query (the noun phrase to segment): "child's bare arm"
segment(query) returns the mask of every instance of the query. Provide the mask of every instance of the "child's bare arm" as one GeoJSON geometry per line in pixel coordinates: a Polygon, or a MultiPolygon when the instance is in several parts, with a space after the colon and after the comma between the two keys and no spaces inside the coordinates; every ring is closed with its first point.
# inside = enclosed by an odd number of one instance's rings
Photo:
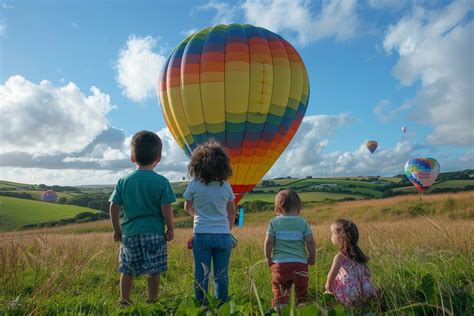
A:
{"type": "Polygon", "coordinates": [[[193,216],[194,216],[195,210],[194,212],[193,201],[191,200],[186,200],[184,204],[185,212],[190,215],[193,216]]]}
{"type": "Polygon", "coordinates": [[[119,214],[121,205],[117,204],[113,203],[110,203],[109,212],[110,218],[113,228],[113,236],[115,241],[121,241],[121,237],[122,233],[120,225],[120,221],[119,214]]]}
{"type": "Polygon", "coordinates": [[[161,211],[164,218],[167,229],[166,233],[165,234],[165,240],[167,241],[171,241],[174,237],[174,222],[172,206],[171,204],[163,204],[165,205],[161,205],[161,211]]]}
{"type": "Polygon", "coordinates": [[[228,218],[231,231],[233,227],[234,227],[236,214],[236,209],[235,205],[233,201],[229,201],[226,206],[228,214],[228,218]]]}
{"type": "Polygon", "coordinates": [[[272,256],[272,251],[274,247],[274,236],[270,235],[271,234],[266,234],[266,236],[264,244],[264,251],[267,262],[268,265],[271,266],[273,264],[271,256],[272,256]]]}
{"type": "Polygon", "coordinates": [[[311,234],[304,237],[305,242],[308,253],[308,264],[310,265],[314,265],[316,261],[316,245],[313,234],[311,234]]]}
{"type": "Polygon", "coordinates": [[[334,257],[331,269],[328,274],[327,279],[325,286],[326,292],[333,293],[333,288],[332,286],[341,266],[340,259],[340,254],[339,254],[334,257]]]}

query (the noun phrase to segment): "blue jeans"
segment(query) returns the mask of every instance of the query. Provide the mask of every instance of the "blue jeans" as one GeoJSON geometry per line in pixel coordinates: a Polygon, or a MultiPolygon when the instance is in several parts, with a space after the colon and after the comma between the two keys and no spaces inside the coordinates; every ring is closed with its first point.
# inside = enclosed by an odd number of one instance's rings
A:
{"type": "Polygon", "coordinates": [[[211,260],[213,264],[215,298],[223,302],[228,301],[228,270],[229,262],[232,246],[231,234],[219,234],[197,233],[194,237],[193,245],[194,265],[194,273],[195,279],[194,288],[196,300],[202,304],[207,304],[206,296],[208,289],[208,284],[211,268],[211,260]]]}

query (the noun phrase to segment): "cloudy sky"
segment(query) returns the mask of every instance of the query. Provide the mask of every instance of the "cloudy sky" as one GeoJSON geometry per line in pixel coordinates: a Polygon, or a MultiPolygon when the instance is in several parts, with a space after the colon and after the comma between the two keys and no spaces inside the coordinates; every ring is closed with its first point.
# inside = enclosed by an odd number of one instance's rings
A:
{"type": "Polygon", "coordinates": [[[0,179],[22,182],[69,185],[90,184],[111,184],[135,166],[130,163],[128,145],[132,134],[143,129],[155,131],[164,139],[164,158],[156,170],[175,181],[186,175],[186,157],[177,146],[165,125],[155,90],[159,71],[169,52],[188,34],[217,23],[248,23],[264,27],[282,35],[298,49],[309,71],[311,94],[305,119],[292,142],[265,177],[290,176],[393,175],[402,173],[404,164],[410,158],[428,156],[437,158],[443,171],[474,168],[474,51],[474,1],[330,0],[151,1],[2,1],[0,8],[0,179]],[[363,145],[370,139],[379,141],[379,149],[371,155],[363,145]],[[400,131],[403,125],[409,129],[405,134],[400,131]]]}

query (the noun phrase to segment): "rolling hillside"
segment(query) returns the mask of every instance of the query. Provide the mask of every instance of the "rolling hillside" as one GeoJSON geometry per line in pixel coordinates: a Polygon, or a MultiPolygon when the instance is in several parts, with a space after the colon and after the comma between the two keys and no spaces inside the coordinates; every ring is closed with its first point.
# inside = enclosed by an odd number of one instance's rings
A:
{"type": "Polygon", "coordinates": [[[83,207],[72,205],[65,205],[43,202],[32,200],[22,199],[0,196],[0,231],[14,230],[20,228],[24,225],[42,223],[50,221],[57,221],[63,219],[72,218],[80,213],[87,212],[97,213],[99,211],[83,207]]]}

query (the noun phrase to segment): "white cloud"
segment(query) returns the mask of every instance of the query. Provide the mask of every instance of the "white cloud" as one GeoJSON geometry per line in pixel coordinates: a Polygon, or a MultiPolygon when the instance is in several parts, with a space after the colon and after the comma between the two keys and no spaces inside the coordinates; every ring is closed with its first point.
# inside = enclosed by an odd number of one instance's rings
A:
{"type": "Polygon", "coordinates": [[[417,81],[421,80],[421,88],[413,102],[417,105],[416,110],[412,117],[416,122],[433,125],[433,130],[426,140],[433,145],[446,144],[462,146],[469,146],[474,144],[474,133],[472,127],[474,123],[474,100],[472,92],[474,88],[473,40],[474,36],[474,21],[469,13],[473,11],[474,1],[456,1],[443,8],[436,11],[428,11],[420,7],[414,7],[410,15],[403,18],[396,24],[390,26],[383,43],[385,50],[390,53],[396,51],[400,57],[393,70],[394,75],[404,85],[410,86],[417,81]]]}
{"type": "MultiPolygon", "coordinates": [[[[80,152],[35,155],[27,153],[12,152],[0,154],[0,179],[29,183],[49,183],[74,185],[104,183],[115,183],[119,176],[136,168],[130,160],[130,143],[132,136],[127,136],[120,130],[110,127],[99,135],[80,152]],[[31,174],[25,171],[17,172],[19,170],[30,170],[31,174]]],[[[162,160],[155,170],[173,181],[181,180],[183,176],[187,176],[187,169],[188,159],[176,143],[166,127],[157,132],[163,142],[162,160]]]]}
{"type": "Polygon", "coordinates": [[[115,184],[117,180],[131,170],[122,170],[118,171],[102,170],[53,169],[31,168],[22,168],[18,167],[14,168],[8,167],[0,167],[0,178],[3,180],[25,183],[34,184],[59,185],[82,185],[115,184]]]}
{"type": "Polygon", "coordinates": [[[87,96],[72,82],[62,87],[56,87],[50,82],[46,80],[41,81],[38,85],[29,81],[23,77],[17,75],[9,78],[0,88],[0,127],[0,137],[2,144],[0,148],[0,153],[26,153],[34,156],[49,155],[60,153],[70,153],[82,150],[107,128],[108,123],[106,115],[113,107],[110,103],[110,97],[95,87],[91,87],[91,95],[87,96]]]}
{"type": "Polygon", "coordinates": [[[465,169],[473,167],[473,152],[466,152],[457,157],[450,154],[444,155],[434,147],[426,145],[419,145],[405,139],[399,141],[392,147],[381,145],[373,155],[365,147],[365,141],[360,143],[355,150],[327,152],[327,148],[332,136],[336,135],[339,129],[343,128],[351,122],[351,118],[346,114],[334,115],[336,116],[323,115],[305,117],[293,140],[265,177],[270,178],[286,176],[300,177],[313,176],[345,176],[372,175],[391,176],[402,173],[406,161],[415,157],[433,156],[438,157],[444,171],[465,169]]]}
{"type": "Polygon", "coordinates": [[[215,10],[216,14],[213,20],[214,24],[220,23],[227,24],[235,22],[242,14],[245,22],[266,28],[274,32],[280,32],[288,35],[290,40],[296,40],[300,45],[305,45],[311,42],[325,38],[334,37],[338,40],[344,40],[355,36],[359,27],[359,21],[356,12],[356,4],[355,0],[324,0],[321,5],[320,12],[316,14],[313,14],[310,1],[301,0],[247,0],[241,3],[234,5],[224,2],[219,2],[212,0],[197,9],[201,10],[215,10]]]}
{"type": "Polygon", "coordinates": [[[0,37],[6,37],[7,35],[7,27],[6,20],[4,19],[0,19],[0,37]]]}
{"type": "Polygon", "coordinates": [[[315,166],[323,157],[323,152],[329,143],[329,138],[335,135],[337,130],[347,125],[351,120],[348,114],[344,113],[339,115],[322,115],[306,116],[303,121],[293,139],[282,155],[277,161],[267,175],[273,177],[290,175],[295,176],[302,176],[311,175],[315,166]]]}
{"type": "Polygon", "coordinates": [[[275,1],[259,0],[248,0],[241,5],[244,10],[246,22],[264,27],[275,32],[289,33],[291,37],[294,33],[298,42],[302,45],[308,44],[310,42],[330,37],[334,37],[339,40],[344,40],[355,36],[358,28],[359,23],[356,11],[356,3],[352,0],[328,0],[322,2],[320,12],[316,14],[312,14],[309,1],[299,0],[279,0],[275,1]]]}
{"type": "Polygon", "coordinates": [[[374,9],[381,10],[385,10],[398,11],[405,7],[409,2],[408,0],[367,0],[367,2],[370,7],[374,9]]]}
{"type": "Polygon", "coordinates": [[[122,92],[126,97],[135,102],[141,102],[156,94],[156,87],[160,71],[166,58],[161,52],[157,53],[153,52],[157,42],[152,36],[140,37],[131,35],[128,39],[126,46],[120,50],[118,59],[116,64],[117,74],[117,81],[122,90],[122,92]]]}
{"type": "Polygon", "coordinates": [[[198,7],[197,8],[198,11],[214,10],[217,12],[212,20],[212,24],[230,24],[235,22],[235,19],[238,12],[239,6],[237,5],[231,5],[228,3],[214,0],[210,0],[209,2],[205,4],[198,7]]]}

